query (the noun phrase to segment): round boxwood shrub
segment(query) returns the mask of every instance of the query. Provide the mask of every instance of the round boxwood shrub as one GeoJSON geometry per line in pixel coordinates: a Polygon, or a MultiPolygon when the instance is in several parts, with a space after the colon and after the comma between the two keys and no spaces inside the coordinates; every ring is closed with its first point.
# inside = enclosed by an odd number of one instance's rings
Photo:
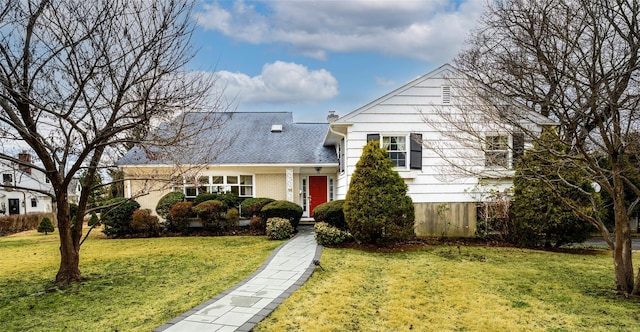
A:
{"type": "Polygon", "coordinates": [[[302,207],[295,203],[282,200],[274,201],[266,205],[261,209],[260,213],[262,218],[266,220],[276,217],[283,218],[289,220],[294,230],[296,229],[302,216],[303,211],[302,207]]]}
{"type": "Polygon", "coordinates": [[[313,211],[313,217],[316,223],[323,222],[342,230],[347,230],[348,226],[346,223],[343,210],[344,200],[335,200],[318,205],[313,211]]]}
{"type": "Polygon", "coordinates": [[[167,219],[168,223],[168,227],[170,231],[185,231],[188,229],[190,220],[196,216],[192,209],[194,203],[190,202],[178,202],[171,208],[168,214],[167,219]]]}
{"type": "Polygon", "coordinates": [[[45,232],[45,235],[48,235],[49,232],[54,232],[54,228],[53,224],[49,218],[48,217],[44,217],[41,221],[37,229],[38,232],[41,233],[45,232]]]}
{"type": "Polygon", "coordinates": [[[201,221],[205,229],[209,230],[218,231],[222,229],[226,228],[226,221],[224,213],[225,209],[224,205],[221,201],[215,200],[208,200],[198,204],[193,207],[193,211],[198,217],[201,221]]]}
{"type": "Polygon", "coordinates": [[[166,194],[159,200],[156,206],[156,214],[166,220],[171,209],[175,204],[179,202],[183,202],[186,196],[181,192],[175,191],[166,194]]]}
{"type": "Polygon", "coordinates": [[[260,197],[258,198],[249,198],[243,201],[240,206],[241,210],[241,215],[246,218],[251,218],[255,216],[259,216],[262,208],[266,205],[276,200],[269,198],[260,197]]]}
{"type": "Polygon", "coordinates": [[[323,245],[339,245],[346,241],[351,240],[351,234],[348,232],[332,226],[327,223],[323,222],[319,222],[314,225],[315,238],[318,244],[323,245]]]}
{"type": "Polygon", "coordinates": [[[293,233],[293,228],[290,221],[284,218],[273,217],[268,219],[266,223],[266,233],[269,238],[273,240],[281,240],[290,238],[292,231],[293,233]]]}
{"type": "Polygon", "coordinates": [[[102,223],[104,226],[103,233],[110,237],[120,237],[126,235],[133,234],[134,230],[131,226],[133,212],[140,208],[140,204],[138,202],[124,198],[115,198],[105,202],[104,207],[101,212],[102,219],[102,223]]]}

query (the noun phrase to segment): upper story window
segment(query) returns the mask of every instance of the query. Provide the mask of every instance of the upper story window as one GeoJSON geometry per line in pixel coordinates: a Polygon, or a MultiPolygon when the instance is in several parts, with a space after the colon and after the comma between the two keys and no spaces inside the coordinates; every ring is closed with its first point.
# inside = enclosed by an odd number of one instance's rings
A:
{"type": "Polygon", "coordinates": [[[451,102],[451,87],[449,86],[442,86],[442,103],[445,104],[450,104],[451,102]]]}
{"type": "Polygon", "coordinates": [[[406,167],[407,155],[407,151],[406,136],[383,136],[382,141],[382,147],[386,149],[395,167],[406,167]]]}
{"type": "Polygon", "coordinates": [[[32,198],[31,201],[31,207],[37,207],[38,203],[37,205],[37,200],[36,198],[32,198]]]}
{"type": "MultiPolygon", "coordinates": [[[[411,133],[406,135],[382,135],[381,146],[386,149],[393,163],[394,167],[407,169],[407,165],[411,169],[422,169],[422,134],[411,133]]],[[[380,141],[380,134],[367,134],[367,142],[371,140],[376,140],[380,141]]]]}
{"type": "Polygon", "coordinates": [[[2,174],[2,179],[3,183],[13,183],[13,178],[12,174],[8,173],[4,173],[6,174],[2,174]]]}
{"type": "Polygon", "coordinates": [[[509,152],[508,135],[486,135],[485,160],[485,167],[500,167],[509,168],[509,152]]]}

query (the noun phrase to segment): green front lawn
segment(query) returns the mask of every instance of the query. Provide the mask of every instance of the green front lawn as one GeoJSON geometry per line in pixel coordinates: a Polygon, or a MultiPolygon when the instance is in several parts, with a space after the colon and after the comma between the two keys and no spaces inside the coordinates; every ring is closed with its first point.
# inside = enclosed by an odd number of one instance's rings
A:
{"type": "Polygon", "coordinates": [[[53,281],[59,264],[58,241],[57,233],[46,235],[32,231],[0,238],[0,331],[149,331],[212,297],[243,279],[257,269],[281,241],[269,241],[264,237],[198,237],[108,240],[97,234],[86,241],[81,252],[81,271],[88,280],[61,290],[54,288],[53,281]]]}
{"type": "MultiPolygon", "coordinates": [[[[561,253],[509,248],[475,247],[431,246],[416,250],[392,253],[368,252],[351,249],[324,249],[320,263],[327,271],[317,268],[312,278],[256,327],[256,331],[552,331],[640,331],[640,300],[619,298],[613,290],[615,286],[611,256],[605,251],[589,254],[561,253]]],[[[640,259],[640,252],[635,253],[636,262],[640,259]]]]}

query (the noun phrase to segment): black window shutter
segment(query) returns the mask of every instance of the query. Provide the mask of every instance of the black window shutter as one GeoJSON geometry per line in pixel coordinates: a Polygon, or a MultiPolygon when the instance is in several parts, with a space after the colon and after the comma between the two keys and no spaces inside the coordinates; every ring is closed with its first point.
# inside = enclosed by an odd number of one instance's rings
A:
{"type": "Polygon", "coordinates": [[[517,166],[520,161],[520,160],[524,153],[524,141],[525,141],[523,133],[513,133],[512,136],[513,149],[512,147],[513,164],[512,162],[513,167],[517,166]]]}
{"type": "Polygon", "coordinates": [[[367,134],[367,143],[371,141],[371,140],[375,140],[380,141],[380,135],[378,134],[367,134]]]}
{"type": "Polygon", "coordinates": [[[410,136],[410,169],[415,169],[422,170],[422,134],[412,133],[410,136]]]}

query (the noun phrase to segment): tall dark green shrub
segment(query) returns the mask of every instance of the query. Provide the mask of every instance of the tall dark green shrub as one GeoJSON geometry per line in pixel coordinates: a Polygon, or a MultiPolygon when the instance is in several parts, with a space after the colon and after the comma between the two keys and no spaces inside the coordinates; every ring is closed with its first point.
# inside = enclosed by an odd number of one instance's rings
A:
{"type": "Polygon", "coordinates": [[[179,202],[183,202],[186,196],[181,192],[175,191],[166,194],[159,200],[156,206],[156,214],[166,220],[169,212],[174,205],[179,202]]]}
{"type": "Polygon", "coordinates": [[[110,237],[119,237],[135,233],[135,230],[131,227],[132,218],[134,211],[140,208],[140,204],[138,202],[124,198],[115,198],[105,202],[104,205],[106,207],[101,210],[102,222],[104,226],[103,232],[110,237]]]}
{"type": "Polygon", "coordinates": [[[263,220],[267,220],[270,218],[275,218],[275,217],[287,219],[290,221],[292,226],[294,230],[297,229],[300,220],[303,213],[302,207],[295,203],[287,201],[281,200],[277,200],[279,201],[274,201],[266,205],[262,208],[260,213],[263,220]]]}
{"type": "Polygon", "coordinates": [[[414,208],[411,198],[407,196],[407,186],[397,172],[393,169],[392,160],[388,157],[386,149],[380,148],[378,141],[372,140],[364,148],[351,180],[344,205],[345,218],[351,233],[358,242],[365,243],[375,243],[399,241],[406,240],[414,236],[414,208]]]}
{"type": "Polygon", "coordinates": [[[580,189],[592,195],[594,190],[591,185],[591,181],[579,168],[564,167],[562,160],[556,157],[549,151],[556,151],[562,154],[566,154],[566,149],[557,136],[552,130],[544,130],[540,139],[552,148],[539,149],[539,144],[535,143],[532,150],[527,151],[516,168],[516,174],[514,180],[514,197],[510,212],[513,222],[512,242],[518,245],[532,247],[540,246],[555,247],[570,243],[579,243],[585,241],[595,229],[592,225],[578,217],[567,204],[563,204],[562,199],[570,202],[584,213],[595,213],[588,197],[580,192],[580,189]]]}
{"type": "Polygon", "coordinates": [[[249,198],[244,200],[240,205],[241,209],[241,215],[246,218],[251,218],[254,216],[259,216],[261,209],[266,205],[274,201],[274,199],[261,197],[256,198],[249,198]]]}
{"type": "Polygon", "coordinates": [[[54,228],[53,224],[49,218],[46,217],[42,219],[37,229],[38,232],[40,233],[44,232],[46,236],[50,232],[54,232],[54,228]]]}
{"type": "Polygon", "coordinates": [[[343,207],[345,200],[334,200],[336,201],[331,201],[318,205],[313,211],[313,217],[316,223],[320,222],[324,222],[328,224],[341,230],[347,230],[348,226],[346,223],[344,215],[343,207]]]}

